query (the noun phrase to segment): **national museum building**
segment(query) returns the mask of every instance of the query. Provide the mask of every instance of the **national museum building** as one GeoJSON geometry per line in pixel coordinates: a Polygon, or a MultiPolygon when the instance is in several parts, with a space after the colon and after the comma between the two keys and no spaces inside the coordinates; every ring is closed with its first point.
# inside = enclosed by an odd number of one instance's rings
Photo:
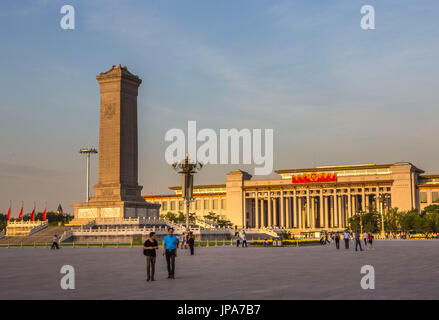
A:
{"type": "MultiPolygon", "coordinates": [[[[204,185],[194,186],[194,200],[191,204],[190,211],[201,217],[211,212],[224,217],[239,227],[256,228],[268,227],[292,229],[292,231],[331,230],[339,230],[348,226],[348,219],[353,215],[372,207],[382,212],[392,207],[402,210],[410,210],[414,208],[420,211],[430,204],[439,204],[439,175],[424,175],[424,171],[407,162],[399,162],[392,164],[375,164],[319,167],[313,168],[281,170],[275,171],[280,177],[276,179],[262,180],[252,179],[251,175],[239,169],[226,174],[226,184],[204,185]]],[[[170,187],[176,194],[143,196],[147,200],[161,205],[160,214],[184,212],[184,202],[181,196],[181,187],[170,187]]]]}

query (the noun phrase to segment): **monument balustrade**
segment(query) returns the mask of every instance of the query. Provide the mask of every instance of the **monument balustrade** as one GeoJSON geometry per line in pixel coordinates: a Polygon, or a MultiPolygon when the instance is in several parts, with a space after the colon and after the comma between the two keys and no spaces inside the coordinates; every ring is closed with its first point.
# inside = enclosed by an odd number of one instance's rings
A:
{"type": "Polygon", "coordinates": [[[27,236],[39,231],[43,229],[48,227],[48,221],[8,221],[8,223],[6,227],[6,236],[27,236]]]}

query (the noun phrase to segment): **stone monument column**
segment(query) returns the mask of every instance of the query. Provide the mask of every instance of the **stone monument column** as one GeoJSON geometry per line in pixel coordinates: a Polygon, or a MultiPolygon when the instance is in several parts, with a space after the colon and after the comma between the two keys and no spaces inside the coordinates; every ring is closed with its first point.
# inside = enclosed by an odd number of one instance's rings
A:
{"type": "Polygon", "coordinates": [[[75,221],[80,223],[89,221],[93,219],[149,217],[158,217],[159,205],[147,203],[141,196],[142,186],[138,185],[138,139],[137,116],[137,104],[138,88],[142,82],[139,77],[129,72],[126,67],[114,66],[108,71],[99,74],[96,78],[100,86],[100,119],[99,142],[99,164],[98,183],[94,186],[95,194],[88,203],[74,204],[75,221]]]}

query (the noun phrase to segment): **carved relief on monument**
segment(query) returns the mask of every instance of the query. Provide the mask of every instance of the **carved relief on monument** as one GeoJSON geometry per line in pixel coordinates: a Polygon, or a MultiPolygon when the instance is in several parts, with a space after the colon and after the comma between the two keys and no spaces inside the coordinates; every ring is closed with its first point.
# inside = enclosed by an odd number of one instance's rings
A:
{"type": "Polygon", "coordinates": [[[109,119],[109,120],[113,118],[115,114],[116,110],[115,111],[116,107],[115,103],[107,103],[102,105],[102,117],[105,119],[109,119]]]}
{"type": "Polygon", "coordinates": [[[117,218],[121,217],[120,214],[120,209],[119,207],[115,208],[114,207],[112,208],[101,208],[101,212],[100,214],[101,218],[117,218]]]}
{"type": "Polygon", "coordinates": [[[78,218],[80,219],[84,219],[97,218],[98,212],[97,208],[81,208],[83,209],[78,209],[78,218]]]}

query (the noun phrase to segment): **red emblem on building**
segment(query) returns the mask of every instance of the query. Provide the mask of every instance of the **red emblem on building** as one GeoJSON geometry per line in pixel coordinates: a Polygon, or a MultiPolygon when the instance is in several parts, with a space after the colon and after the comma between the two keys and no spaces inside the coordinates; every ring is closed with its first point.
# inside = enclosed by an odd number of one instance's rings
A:
{"type": "Polygon", "coordinates": [[[337,181],[337,177],[335,173],[334,174],[330,173],[315,173],[314,171],[314,173],[295,175],[292,176],[292,182],[293,184],[298,183],[308,183],[327,182],[335,182],[337,181]]]}

